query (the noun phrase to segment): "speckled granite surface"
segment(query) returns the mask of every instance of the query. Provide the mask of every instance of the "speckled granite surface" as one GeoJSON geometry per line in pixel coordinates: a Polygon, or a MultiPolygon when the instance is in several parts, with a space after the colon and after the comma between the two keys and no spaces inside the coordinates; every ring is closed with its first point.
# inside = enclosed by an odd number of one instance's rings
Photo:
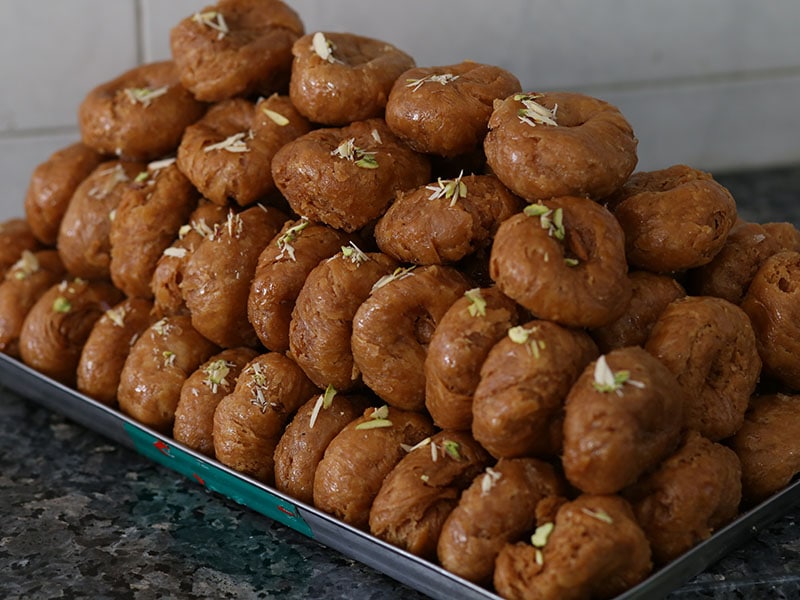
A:
{"type": "MultiPolygon", "coordinates": [[[[100,435],[75,424],[0,386],[0,599],[91,598],[95,599],[216,598],[391,599],[418,600],[424,596],[295,532],[211,492],[125,448],[117,447],[100,435]]],[[[669,596],[670,600],[789,599],[800,598],[800,510],[799,506],[669,596]]],[[[788,220],[800,225],[800,172],[799,168],[717,176],[736,197],[742,217],[755,221],[788,220]]]]}

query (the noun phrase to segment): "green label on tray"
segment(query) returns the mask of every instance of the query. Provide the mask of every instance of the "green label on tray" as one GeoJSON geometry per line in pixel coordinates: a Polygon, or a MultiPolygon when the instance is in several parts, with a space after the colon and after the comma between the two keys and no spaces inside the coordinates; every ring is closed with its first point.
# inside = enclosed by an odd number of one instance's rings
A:
{"type": "Polygon", "coordinates": [[[125,422],[125,430],[131,439],[137,451],[148,458],[181,474],[197,482],[211,490],[227,497],[291,528],[313,539],[313,532],[300,514],[296,506],[267,491],[194,456],[143,430],[125,422]]]}

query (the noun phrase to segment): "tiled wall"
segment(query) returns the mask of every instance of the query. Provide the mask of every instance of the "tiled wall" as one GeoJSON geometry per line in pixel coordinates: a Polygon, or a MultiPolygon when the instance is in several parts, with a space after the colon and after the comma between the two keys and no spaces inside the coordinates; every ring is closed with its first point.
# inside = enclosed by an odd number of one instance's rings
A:
{"type": "MultiPolygon", "coordinates": [[[[468,59],[507,67],[531,90],[572,89],[596,95],[618,105],[631,122],[639,138],[640,169],[654,169],[680,162],[715,172],[800,162],[797,109],[800,104],[800,49],[796,34],[800,5],[796,0],[674,0],[667,2],[632,0],[494,0],[290,0],[305,22],[307,30],[349,31],[389,41],[413,55],[419,65],[446,65],[468,59]]],[[[213,1],[195,0],[0,0],[3,17],[0,21],[0,177],[0,220],[22,214],[22,203],[31,171],[55,150],[77,140],[76,111],[87,90],[142,62],[169,57],[168,31],[179,20],[213,1]]]]}

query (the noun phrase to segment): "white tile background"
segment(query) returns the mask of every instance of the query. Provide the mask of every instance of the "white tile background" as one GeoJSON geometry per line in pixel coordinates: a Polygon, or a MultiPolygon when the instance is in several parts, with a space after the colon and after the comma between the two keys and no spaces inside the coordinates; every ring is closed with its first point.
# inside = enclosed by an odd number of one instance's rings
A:
{"type": "MultiPolygon", "coordinates": [[[[377,0],[288,0],[304,20],[307,30],[349,31],[391,42],[413,55],[419,65],[447,65],[467,59],[503,66],[516,74],[528,90],[572,89],[595,95],[618,105],[637,131],[641,169],[661,168],[679,162],[716,172],[755,167],[800,163],[797,108],[800,104],[800,44],[797,37],[800,9],[798,0],[673,0],[665,3],[654,0],[377,0]]],[[[55,150],[77,140],[76,111],[87,90],[138,64],[169,57],[169,30],[178,20],[213,2],[201,0],[0,0],[0,182],[0,219],[22,215],[22,203],[32,170],[55,150]]]]}

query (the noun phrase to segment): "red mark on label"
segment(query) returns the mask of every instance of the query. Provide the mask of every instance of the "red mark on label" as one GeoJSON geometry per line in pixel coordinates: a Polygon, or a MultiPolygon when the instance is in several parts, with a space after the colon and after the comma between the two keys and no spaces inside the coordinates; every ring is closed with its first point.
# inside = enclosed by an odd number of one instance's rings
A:
{"type": "Polygon", "coordinates": [[[165,442],[161,440],[156,440],[153,444],[155,448],[159,450],[162,454],[166,456],[170,456],[169,451],[169,446],[165,442]]]}
{"type": "Polygon", "coordinates": [[[296,517],[296,515],[291,511],[280,505],[276,507],[282,512],[292,517],[296,517]]]}
{"type": "Polygon", "coordinates": [[[197,482],[201,485],[205,486],[205,482],[204,481],[200,476],[195,473],[193,473],[193,476],[197,482]]]}

